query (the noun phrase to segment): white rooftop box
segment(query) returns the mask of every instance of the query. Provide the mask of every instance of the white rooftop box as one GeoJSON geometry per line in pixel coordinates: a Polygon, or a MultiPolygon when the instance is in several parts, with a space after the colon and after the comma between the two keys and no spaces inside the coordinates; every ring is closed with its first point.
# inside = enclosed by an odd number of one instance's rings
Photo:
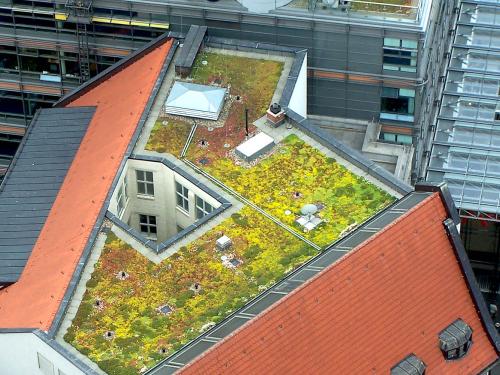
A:
{"type": "Polygon", "coordinates": [[[275,144],[274,139],[265,133],[261,132],[241,144],[236,148],[235,152],[237,156],[249,162],[256,159],[260,156],[273,148],[275,144]]]}
{"type": "Polygon", "coordinates": [[[231,247],[232,243],[231,239],[228,236],[224,235],[223,236],[216,240],[216,245],[217,249],[222,250],[220,251],[225,250],[231,247]]]}

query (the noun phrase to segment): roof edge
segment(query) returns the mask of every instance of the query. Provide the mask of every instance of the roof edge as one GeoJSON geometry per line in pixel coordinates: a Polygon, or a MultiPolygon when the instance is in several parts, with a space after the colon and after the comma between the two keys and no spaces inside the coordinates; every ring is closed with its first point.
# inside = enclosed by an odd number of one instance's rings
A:
{"type": "Polygon", "coordinates": [[[457,207],[455,206],[454,201],[447,185],[445,182],[431,182],[424,181],[418,182],[415,186],[415,191],[430,192],[439,192],[441,198],[443,202],[448,215],[453,221],[456,225],[460,224],[460,218],[457,207]]]}
{"type": "Polygon", "coordinates": [[[172,31],[167,32],[154,39],[142,47],[133,52],[94,77],[81,85],[73,91],[60,98],[52,107],[59,107],[64,106],[70,103],[94,88],[102,82],[108,79],[139,59],[143,56],[169,39],[173,37],[172,31]]]}
{"type": "Polygon", "coordinates": [[[444,221],[443,224],[451,243],[463,274],[465,278],[471,296],[480,316],[482,324],[486,331],[490,340],[498,354],[500,354],[500,338],[496,329],[476,280],[471,266],[456,225],[453,220],[449,218],[444,221]]]}

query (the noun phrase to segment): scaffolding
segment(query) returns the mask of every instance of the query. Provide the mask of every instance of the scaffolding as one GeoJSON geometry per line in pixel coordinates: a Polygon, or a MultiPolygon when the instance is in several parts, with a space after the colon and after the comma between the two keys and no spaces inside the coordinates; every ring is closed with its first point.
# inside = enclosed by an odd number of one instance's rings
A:
{"type": "Polygon", "coordinates": [[[91,23],[92,15],[92,0],[67,0],[65,5],[69,22],[75,22],[76,28],[76,34],[78,46],[79,78],[81,83],[87,81],[90,77],[90,61],[89,52],[88,33],[87,26],[91,23]]]}

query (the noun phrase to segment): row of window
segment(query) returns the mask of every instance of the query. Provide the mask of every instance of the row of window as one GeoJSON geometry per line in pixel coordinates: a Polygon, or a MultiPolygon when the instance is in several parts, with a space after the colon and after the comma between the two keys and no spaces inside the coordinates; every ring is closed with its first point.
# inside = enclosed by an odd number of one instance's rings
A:
{"type": "MultiPolygon", "coordinates": [[[[138,194],[148,196],[154,196],[154,181],[153,172],[147,171],[136,170],[137,188],[138,194]]],[[[186,212],[189,212],[189,189],[176,181],[175,183],[176,191],[176,198],[177,206],[186,212]]],[[[208,203],[196,195],[195,203],[196,213],[196,218],[199,219],[212,212],[214,208],[208,203]]],[[[126,197],[126,186],[123,186],[123,192],[121,187],[117,198],[119,199],[123,196],[126,197]]]]}
{"type": "Polygon", "coordinates": [[[67,375],[60,369],[56,369],[53,363],[40,353],[37,353],[38,367],[40,371],[43,375],[67,375]]]}
{"type": "MultiPolygon", "coordinates": [[[[146,171],[136,170],[137,191],[138,195],[154,197],[155,192],[154,183],[154,176],[152,171],[146,171]]],[[[157,217],[152,215],[139,214],[139,223],[140,231],[150,237],[156,237],[157,231],[157,217]]],[[[189,195],[189,189],[177,181],[175,182],[176,196],[176,204],[178,208],[187,213],[188,213],[190,208],[189,195]]],[[[195,194],[195,211],[196,219],[200,219],[214,211],[214,207],[195,194]]],[[[118,191],[117,200],[118,213],[120,217],[124,210],[128,197],[126,178],[123,182],[118,191]]],[[[184,228],[178,227],[178,232],[184,228]]]]}
{"type": "Polygon", "coordinates": [[[417,52],[418,44],[416,40],[411,40],[388,38],[384,38],[383,57],[383,69],[388,70],[406,72],[416,72],[417,60],[417,52]]]}
{"type": "MultiPolygon", "coordinates": [[[[149,237],[156,238],[157,232],[157,216],[151,215],[139,214],[139,223],[140,231],[144,234],[149,237]]],[[[209,214],[215,209],[208,203],[196,195],[196,219],[200,219],[209,214]]],[[[180,197],[182,203],[187,202],[184,196],[180,197]]],[[[178,233],[184,229],[183,227],[177,226],[178,233]]],[[[179,205],[179,198],[178,200],[178,207],[179,205]]],[[[187,194],[187,188],[186,191],[186,196],[187,194]]]]}
{"type": "MultiPolygon", "coordinates": [[[[458,319],[439,333],[439,345],[445,360],[450,361],[459,359],[466,355],[472,344],[472,328],[461,319],[458,319]]],[[[426,373],[426,364],[418,357],[412,353],[395,365],[391,370],[391,375],[400,375],[404,374],[423,375],[426,373]]]]}

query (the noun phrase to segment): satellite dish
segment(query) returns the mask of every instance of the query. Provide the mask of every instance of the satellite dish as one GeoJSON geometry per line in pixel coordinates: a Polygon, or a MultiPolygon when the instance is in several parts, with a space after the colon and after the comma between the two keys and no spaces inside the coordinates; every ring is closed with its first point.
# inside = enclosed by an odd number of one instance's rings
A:
{"type": "Polygon", "coordinates": [[[305,204],[301,209],[301,213],[304,215],[313,215],[318,211],[318,207],[316,205],[312,204],[305,204]]]}

